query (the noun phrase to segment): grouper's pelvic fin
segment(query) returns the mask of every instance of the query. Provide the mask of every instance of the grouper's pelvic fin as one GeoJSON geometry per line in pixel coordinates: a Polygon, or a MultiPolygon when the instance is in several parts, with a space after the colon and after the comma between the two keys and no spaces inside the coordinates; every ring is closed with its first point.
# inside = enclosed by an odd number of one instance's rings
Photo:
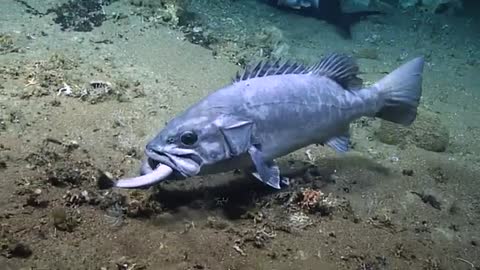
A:
{"type": "Polygon", "coordinates": [[[386,120],[406,126],[411,125],[416,118],[417,112],[417,108],[419,104],[422,92],[422,76],[424,64],[424,57],[417,57],[399,67],[374,84],[373,88],[380,92],[380,97],[383,101],[383,107],[379,110],[375,116],[386,120]]]}
{"type": "Polygon", "coordinates": [[[324,144],[330,147],[336,151],[338,153],[345,153],[349,151],[350,149],[349,145],[350,143],[350,134],[348,133],[346,133],[343,135],[331,138],[327,141],[324,144]]]}
{"type": "Polygon", "coordinates": [[[357,77],[359,70],[358,66],[352,57],[342,54],[334,53],[323,57],[319,62],[313,65],[306,65],[295,62],[278,60],[276,61],[261,61],[255,65],[247,66],[243,72],[237,74],[233,81],[234,82],[244,81],[250,79],[275,75],[298,74],[313,74],[321,76],[325,76],[333,80],[346,89],[357,89],[362,87],[362,80],[357,77]]]}

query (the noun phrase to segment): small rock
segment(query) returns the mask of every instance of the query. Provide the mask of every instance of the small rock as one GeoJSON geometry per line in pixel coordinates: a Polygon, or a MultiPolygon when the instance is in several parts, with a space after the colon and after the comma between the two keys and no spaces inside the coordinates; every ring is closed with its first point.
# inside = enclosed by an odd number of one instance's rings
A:
{"type": "Polygon", "coordinates": [[[207,226],[213,229],[219,230],[223,230],[228,228],[232,225],[227,222],[227,221],[216,219],[218,218],[212,217],[208,217],[207,220],[207,226]]]}
{"type": "Polygon", "coordinates": [[[11,256],[14,257],[26,258],[32,255],[32,251],[28,245],[19,242],[14,245],[11,250],[10,253],[11,256]]]}
{"type": "Polygon", "coordinates": [[[72,232],[74,228],[77,224],[77,220],[67,213],[67,211],[63,208],[55,208],[51,213],[53,221],[53,224],[58,230],[63,231],[72,232]]]}
{"type": "Polygon", "coordinates": [[[97,181],[97,187],[100,189],[108,189],[112,188],[115,184],[113,180],[113,177],[111,173],[105,171],[100,171],[98,172],[97,181]]]}
{"type": "Polygon", "coordinates": [[[145,194],[140,192],[134,191],[130,195],[126,202],[126,215],[133,218],[147,218],[154,214],[162,213],[162,207],[160,203],[156,200],[145,194]]]}
{"type": "Polygon", "coordinates": [[[0,161],[0,170],[5,170],[7,167],[7,165],[5,161],[1,160],[0,161]]]}
{"type": "Polygon", "coordinates": [[[361,58],[366,59],[376,60],[379,58],[377,49],[373,47],[364,47],[366,48],[362,48],[354,52],[354,53],[357,58],[361,58]]]}
{"type": "Polygon", "coordinates": [[[146,269],[146,266],[142,264],[131,262],[133,261],[124,256],[123,256],[118,259],[115,262],[116,265],[118,270],[139,270],[146,269]]]}
{"type": "Polygon", "coordinates": [[[62,197],[65,201],[65,205],[74,208],[79,206],[85,203],[88,203],[94,205],[98,203],[98,199],[97,201],[96,198],[91,198],[89,195],[88,191],[84,190],[80,192],[79,191],[71,190],[67,190],[66,194],[62,197]]]}
{"type": "Polygon", "coordinates": [[[32,191],[30,190],[26,191],[28,192],[28,196],[26,200],[26,205],[34,207],[44,207],[48,206],[48,200],[41,200],[42,190],[38,188],[32,191]]]}
{"type": "Polygon", "coordinates": [[[412,193],[420,197],[420,198],[424,203],[428,204],[434,208],[438,210],[441,210],[441,203],[435,196],[435,195],[427,193],[421,193],[413,191],[410,193],[412,193]]]}

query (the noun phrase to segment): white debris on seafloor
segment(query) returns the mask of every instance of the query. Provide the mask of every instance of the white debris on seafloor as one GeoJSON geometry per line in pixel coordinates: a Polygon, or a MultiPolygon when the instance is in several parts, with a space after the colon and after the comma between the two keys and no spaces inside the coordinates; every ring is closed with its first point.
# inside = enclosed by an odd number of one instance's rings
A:
{"type": "Polygon", "coordinates": [[[113,88],[111,83],[107,81],[97,80],[93,80],[88,83],[87,86],[82,89],[80,96],[80,98],[82,98],[86,96],[102,96],[110,94],[113,88]]]}
{"type": "Polygon", "coordinates": [[[86,96],[102,96],[111,94],[113,88],[112,83],[107,81],[97,80],[89,81],[85,86],[81,88],[80,93],[74,93],[72,86],[64,82],[62,87],[57,90],[57,96],[63,95],[65,96],[82,98],[86,96]]]}
{"type": "Polygon", "coordinates": [[[233,247],[234,250],[238,252],[241,256],[247,256],[247,254],[242,250],[238,244],[235,244],[233,247]]]}
{"type": "Polygon", "coordinates": [[[399,156],[393,155],[389,157],[389,161],[395,163],[395,162],[399,162],[400,160],[400,158],[398,157],[399,156]]]}
{"type": "Polygon", "coordinates": [[[305,152],[305,154],[309,162],[313,164],[315,161],[315,157],[313,156],[311,152],[313,151],[311,149],[307,149],[305,152]]]}
{"type": "Polygon", "coordinates": [[[62,87],[58,89],[57,96],[62,95],[68,96],[72,96],[73,94],[72,89],[68,84],[64,82],[62,87]]]}
{"type": "Polygon", "coordinates": [[[289,216],[289,227],[294,228],[292,229],[300,230],[305,228],[311,225],[313,225],[313,223],[308,215],[307,215],[301,211],[297,211],[299,212],[295,212],[289,216]]]}
{"type": "Polygon", "coordinates": [[[105,94],[108,94],[112,89],[112,85],[110,82],[106,81],[98,80],[93,80],[95,81],[90,81],[89,84],[90,87],[96,90],[100,90],[99,89],[103,90],[105,94]]]}

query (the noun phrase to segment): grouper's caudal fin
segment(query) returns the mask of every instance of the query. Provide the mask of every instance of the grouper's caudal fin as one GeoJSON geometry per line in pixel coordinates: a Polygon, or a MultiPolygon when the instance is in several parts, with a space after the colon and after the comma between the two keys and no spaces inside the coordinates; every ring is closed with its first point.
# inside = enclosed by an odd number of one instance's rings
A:
{"type": "Polygon", "coordinates": [[[375,116],[383,119],[389,121],[407,126],[411,124],[415,120],[417,113],[417,108],[419,104],[422,92],[422,75],[424,64],[424,57],[418,57],[404,64],[383,78],[374,85],[374,88],[380,91],[380,97],[383,101],[383,107],[379,110],[375,116]]]}

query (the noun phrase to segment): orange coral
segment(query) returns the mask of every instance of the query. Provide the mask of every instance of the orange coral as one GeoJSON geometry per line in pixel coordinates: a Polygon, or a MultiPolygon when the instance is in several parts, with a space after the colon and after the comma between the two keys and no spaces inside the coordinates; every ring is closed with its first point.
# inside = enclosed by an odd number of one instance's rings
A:
{"type": "Polygon", "coordinates": [[[302,192],[302,199],[299,203],[300,207],[304,209],[310,209],[316,205],[318,204],[320,197],[324,194],[319,190],[307,189],[303,191],[302,192]]]}

